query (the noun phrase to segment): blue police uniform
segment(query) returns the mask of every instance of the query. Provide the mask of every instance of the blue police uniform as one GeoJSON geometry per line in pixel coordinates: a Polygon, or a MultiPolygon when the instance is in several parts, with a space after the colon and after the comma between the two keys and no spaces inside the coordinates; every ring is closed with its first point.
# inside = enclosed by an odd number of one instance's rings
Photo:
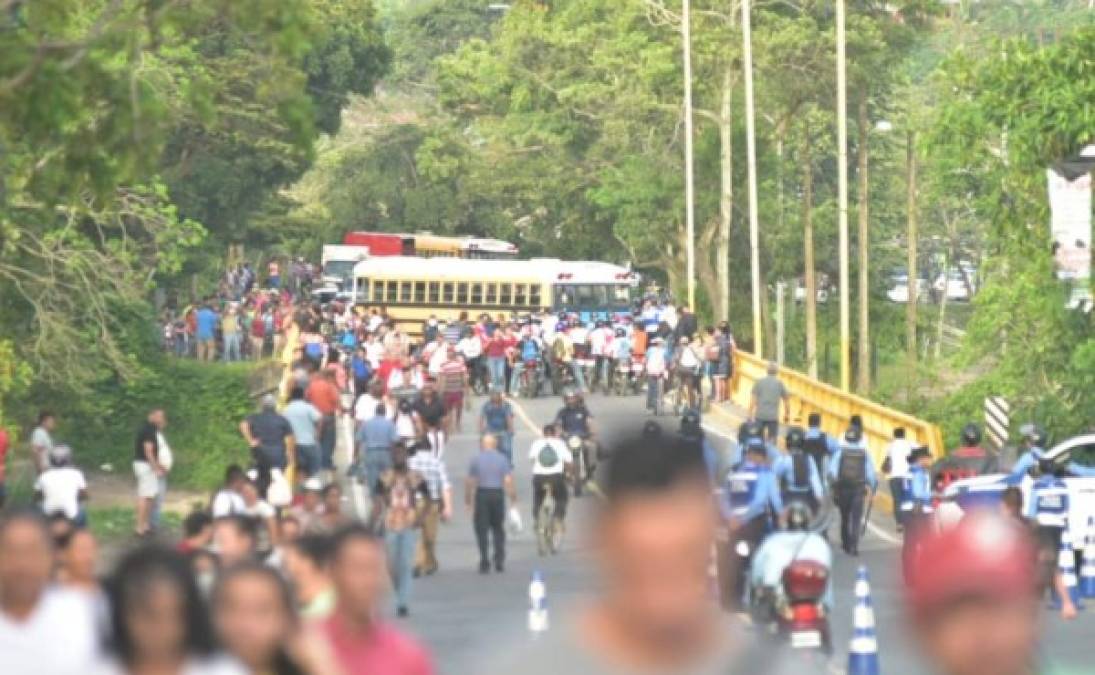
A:
{"type": "Polygon", "coordinates": [[[905,528],[902,555],[903,572],[907,582],[910,578],[910,574],[917,564],[916,558],[921,527],[928,521],[933,510],[933,499],[931,475],[929,471],[918,465],[914,464],[909,467],[909,472],[902,480],[902,500],[898,506],[902,516],[902,521],[905,528]]]}
{"type": "Polygon", "coordinates": [[[818,468],[813,458],[808,453],[802,452],[807,468],[806,483],[801,485],[796,484],[794,453],[783,454],[776,460],[773,469],[778,484],[783,486],[785,502],[798,499],[808,502],[815,510],[824,494],[818,468]]]}
{"type": "Polygon", "coordinates": [[[721,603],[726,610],[734,610],[743,607],[749,561],[771,526],[770,513],[782,513],[783,504],[773,472],[766,466],[747,460],[735,467],[726,480],[723,499],[720,504],[722,516],[735,524],[727,543],[718,546],[718,569],[721,603]]]}
{"type": "MultiPolygon", "coordinates": [[[[1020,483],[1025,475],[1045,457],[1047,451],[1036,446],[1031,448],[1020,456],[1006,480],[1009,484],[1014,485],[1020,483]]],[[[1072,461],[1067,464],[1066,469],[1070,475],[1082,477],[1095,477],[1095,467],[1087,467],[1072,461]]]]}
{"type": "MultiPolygon", "coordinates": [[[[877,488],[877,476],[872,458],[864,443],[860,442],[852,445],[842,446],[831,456],[828,469],[829,475],[834,485],[834,497],[841,516],[841,541],[843,550],[850,555],[858,555],[858,545],[866,498],[863,488],[868,485],[873,493],[877,488]],[[862,474],[852,482],[840,479],[840,473],[845,453],[852,450],[863,451],[862,474]]],[[[853,459],[849,454],[849,462],[853,459]]]]}
{"type": "Polygon", "coordinates": [[[727,477],[722,511],[725,518],[744,522],[762,516],[768,521],[769,507],[778,515],[783,509],[783,502],[773,472],[767,467],[746,461],[733,470],[727,477]]]}

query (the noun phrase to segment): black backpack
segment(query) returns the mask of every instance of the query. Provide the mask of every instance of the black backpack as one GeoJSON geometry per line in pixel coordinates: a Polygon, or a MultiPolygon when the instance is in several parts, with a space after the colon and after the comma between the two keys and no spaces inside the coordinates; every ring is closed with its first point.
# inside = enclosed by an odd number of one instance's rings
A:
{"type": "Polygon", "coordinates": [[[845,448],[841,454],[840,463],[838,467],[837,480],[839,484],[850,486],[862,485],[866,483],[866,464],[867,458],[865,450],[857,448],[845,448]]]}
{"type": "Polygon", "coordinates": [[[828,439],[825,433],[821,432],[817,437],[808,437],[804,439],[803,448],[815,462],[819,467],[823,466],[823,460],[828,454],[828,439]]]}
{"type": "Polygon", "coordinates": [[[812,461],[812,458],[804,452],[800,451],[791,452],[792,468],[792,482],[791,486],[797,489],[802,489],[809,486],[810,475],[808,462],[812,461]]]}

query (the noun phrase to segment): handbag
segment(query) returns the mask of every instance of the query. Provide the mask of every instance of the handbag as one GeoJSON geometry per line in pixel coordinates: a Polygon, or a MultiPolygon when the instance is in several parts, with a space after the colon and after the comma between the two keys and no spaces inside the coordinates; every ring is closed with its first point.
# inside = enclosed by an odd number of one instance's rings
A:
{"type": "Polygon", "coordinates": [[[292,499],[291,489],[290,484],[284,472],[281,469],[275,468],[270,469],[270,482],[267,492],[266,499],[269,504],[277,508],[289,506],[292,499]]]}

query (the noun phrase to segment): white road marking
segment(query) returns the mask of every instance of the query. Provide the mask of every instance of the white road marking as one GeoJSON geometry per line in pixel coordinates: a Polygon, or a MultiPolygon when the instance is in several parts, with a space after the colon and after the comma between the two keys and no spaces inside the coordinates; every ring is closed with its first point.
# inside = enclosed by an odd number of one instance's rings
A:
{"type": "Polygon", "coordinates": [[[867,529],[881,539],[895,546],[900,546],[902,543],[902,539],[870,521],[867,524],[867,529]]]}

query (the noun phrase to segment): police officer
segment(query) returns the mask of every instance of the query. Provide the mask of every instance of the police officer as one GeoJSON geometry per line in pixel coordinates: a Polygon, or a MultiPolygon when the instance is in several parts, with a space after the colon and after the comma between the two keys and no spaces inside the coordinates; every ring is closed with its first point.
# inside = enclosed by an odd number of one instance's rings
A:
{"type": "Polygon", "coordinates": [[[728,543],[719,547],[718,563],[722,606],[729,610],[741,607],[750,559],[764,537],[772,527],[773,516],[782,517],[783,504],[774,475],[768,466],[767,449],[762,438],[750,437],[745,448],[746,458],[728,475],[720,505],[729,533],[728,543]]]}
{"type": "Polygon", "coordinates": [[[1062,478],[1067,474],[1066,461],[1057,462],[1042,457],[1039,461],[1038,469],[1039,475],[1032,487],[1026,515],[1034,523],[1037,535],[1039,552],[1039,560],[1044,572],[1041,581],[1047,585],[1055,570],[1062,534],[1068,523],[1070,500],[1067,486],[1062,478]]]}
{"type": "Polygon", "coordinates": [[[870,493],[877,489],[877,477],[874,465],[863,440],[862,427],[854,425],[848,428],[840,448],[830,460],[829,475],[833,488],[833,496],[841,516],[841,539],[842,549],[849,555],[858,555],[858,544],[864,511],[865,501],[870,493]]]}
{"type": "Polygon", "coordinates": [[[810,413],[808,417],[808,427],[804,436],[804,450],[813,457],[819,471],[822,475],[826,474],[829,459],[839,450],[839,444],[836,438],[830,436],[821,430],[821,416],[817,413],[810,413]]]}
{"type": "Polygon", "coordinates": [[[687,446],[700,448],[712,483],[717,485],[722,483],[721,477],[726,475],[729,467],[720,466],[720,456],[707,438],[703,430],[700,415],[695,411],[689,408],[682,416],[679,431],[680,436],[687,446]]]}
{"type": "MultiPolygon", "coordinates": [[[[1041,426],[1029,422],[1020,427],[1022,454],[1012,469],[1007,481],[1012,484],[1018,484],[1028,472],[1037,473],[1040,467],[1041,460],[1045,458],[1048,439],[1046,432],[1041,426]]],[[[1065,461],[1060,463],[1065,469],[1065,474],[1088,477],[1095,476],[1095,468],[1083,466],[1071,461],[1065,461]]]]}
{"type": "Polygon", "coordinates": [[[824,494],[818,468],[812,456],[806,452],[804,447],[805,433],[801,427],[790,427],[785,437],[786,452],[779,457],[772,468],[782,491],[782,497],[785,503],[801,502],[807,505],[812,513],[816,513],[824,494]]]}
{"type": "Polygon", "coordinates": [[[914,449],[908,456],[909,469],[903,479],[899,509],[902,514],[902,522],[905,528],[902,555],[904,576],[907,584],[914,568],[920,539],[934,509],[933,500],[932,480],[930,470],[932,458],[929,448],[922,446],[914,449]]]}
{"type": "Polygon", "coordinates": [[[761,425],[755,421],[745,421],[739,428],[737,446],[731,448],[731,460],[730,465],[734,466],[744,461],[744,450],[752,439],[760,439],[766,450],[769,466],[773,466],[780,455],[779,449],[766,440],[761,425]]]}

